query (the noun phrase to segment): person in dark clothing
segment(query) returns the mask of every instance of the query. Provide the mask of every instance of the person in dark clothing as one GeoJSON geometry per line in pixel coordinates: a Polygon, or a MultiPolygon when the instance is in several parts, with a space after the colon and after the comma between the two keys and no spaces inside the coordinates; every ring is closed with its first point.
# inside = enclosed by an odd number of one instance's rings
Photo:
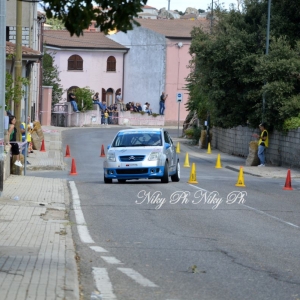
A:
{"type": "Polygon", "coordinates": [[[17,158],[14,164],[20,167],[23,167],[22,163],[20,161],[20,152],[18,143],[16,142],[16,138],[17,130],[15,126],[16,120],[15,116],[11,115],[10,117],[9,115],[9,124],[8,135],[11,146],[11,149],[12,155],[16,155],[17,157],[17,158]]]}
{"type": "Polygon", "coordinates": [[[76,95],[75,97],[74,93],[70,92],[72,93],[69,93],[69,101],[71,104],[73,108],[74,112],[79,113],[80,111],[79,112],[76,100],[76,95]]]}
{"type": "Polygon", "coordinates": [[[163,91],[160,97],[160,109],[159,111],[160,115],[164,115],[165,107],[165,102],[168,96],[168,94],[165,95],[165,94],[163,91]]]}

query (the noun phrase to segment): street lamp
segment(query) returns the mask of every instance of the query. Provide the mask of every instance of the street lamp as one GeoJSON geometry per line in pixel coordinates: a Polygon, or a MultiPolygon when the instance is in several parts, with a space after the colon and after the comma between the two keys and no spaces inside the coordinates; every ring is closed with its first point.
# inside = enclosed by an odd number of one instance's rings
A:
{"type": "MultiPolygon", "coordinates": [[[[268,9],[267,26],[266,43],[266,50],[265,54],[268,55],[269,51],[269,47],[270,31],[270,22],[271,6],[271,0],[268,0],[268,9]]],[[[265,92],[263,93],[263,97],[262,118],[262,122],[264,121],[265,105],[265,92]]]]}

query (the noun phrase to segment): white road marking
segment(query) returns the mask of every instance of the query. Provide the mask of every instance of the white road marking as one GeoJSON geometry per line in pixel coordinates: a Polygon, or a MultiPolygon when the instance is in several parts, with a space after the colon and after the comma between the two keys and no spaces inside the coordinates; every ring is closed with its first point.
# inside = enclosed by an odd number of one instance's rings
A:
{"type": "MultiPolygon", "coordinates": [[[[239,204],[242,205],[259,213],[265,215],[274,219],[278,221],[288,225],[296,228],[300,228],[300,226],[294,224],[289,222],[287,222],[277,217],[271,215],[260,210],[249,206],[244,204],[239,204]]],[[[205,190],[196,186],[190,184],[190,186],[191,186],[203,191],[207,192],[209,192],[205,190]]]]}
{"type": "Polygon", "coordinates": [[[145,287],[158,287],[158,286],[149,280],[144,277],[139,273],[133,270],[134,269],[126,268],[118,268],[121,272],[125,274],[135,281],[141,285],[145,287]]]}
{"type": "Polygon", "coordinates": [[[192,187],[194,187],[204,192],[208,192],[208,191],[197,186],[190,184],[188,184],[192,187]]]}
{"type": "Polygon", "coordinates": [[[104,268],[97,268],[93,267],[93,274],[95,283],[98,290],[103,300],[113,300],[117,299],[117,298],[113,292],[112,284],[109,277],[106,269],[104,268]]]}
{"type": "Polygon", "coordinates": [[[115,257],[101,256],[101,258],[107,262],[107,263],[112,264],[124,264],[116,258],[115,257]]]}
{"type": "Polygon", "coordinates": [[[103,248],[99,246],[90,246],[90,248],[96,252],[109,252],[103,248]]]}
{"type": "Polygon", "coordinates": [[[285,221],[277,217],[271,215],[262,211],[246,205],[244,204],[240,204],[251,209],[257,212],[265,215],[283,223],[291,226],[296,228],[300,228],[300,226],[295,225],[295,224],[288,222],[285,221]]]}
{"type": "Polygon", "coordinates": [[[95,243],[91,237],[88,230],[81,207],[79,195],[74,181],[69,182],[73,200],[73,207],[75,215],[78,233],[82,242],[85,243],[95,243]]]}

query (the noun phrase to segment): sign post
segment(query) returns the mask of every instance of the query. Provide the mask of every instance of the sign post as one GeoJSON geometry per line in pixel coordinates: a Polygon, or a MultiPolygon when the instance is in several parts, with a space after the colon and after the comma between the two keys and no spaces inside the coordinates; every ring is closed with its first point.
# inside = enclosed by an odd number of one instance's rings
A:
{"type": "Polygon", "coordinates": [[[181,93],[177,93],[176,100],[178,103],[178,138],[180,137],[179,132],[180,116],[180,103],[182,102],[183,98],[183,94],[181,93]]]}

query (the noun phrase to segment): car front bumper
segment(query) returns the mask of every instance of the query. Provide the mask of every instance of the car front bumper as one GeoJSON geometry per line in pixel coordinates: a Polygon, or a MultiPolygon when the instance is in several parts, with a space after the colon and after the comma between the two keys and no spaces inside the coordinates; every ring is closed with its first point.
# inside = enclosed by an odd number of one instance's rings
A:
{"type": "Polygon", "coordinates": [[[145,164],[141,162],[133,163],[111,163],[104,162],[104,177],[111,179],[137,179],[141,178],[158,179],[163,177],[165,167],[161,161],[156,161],[145,164]]]}

